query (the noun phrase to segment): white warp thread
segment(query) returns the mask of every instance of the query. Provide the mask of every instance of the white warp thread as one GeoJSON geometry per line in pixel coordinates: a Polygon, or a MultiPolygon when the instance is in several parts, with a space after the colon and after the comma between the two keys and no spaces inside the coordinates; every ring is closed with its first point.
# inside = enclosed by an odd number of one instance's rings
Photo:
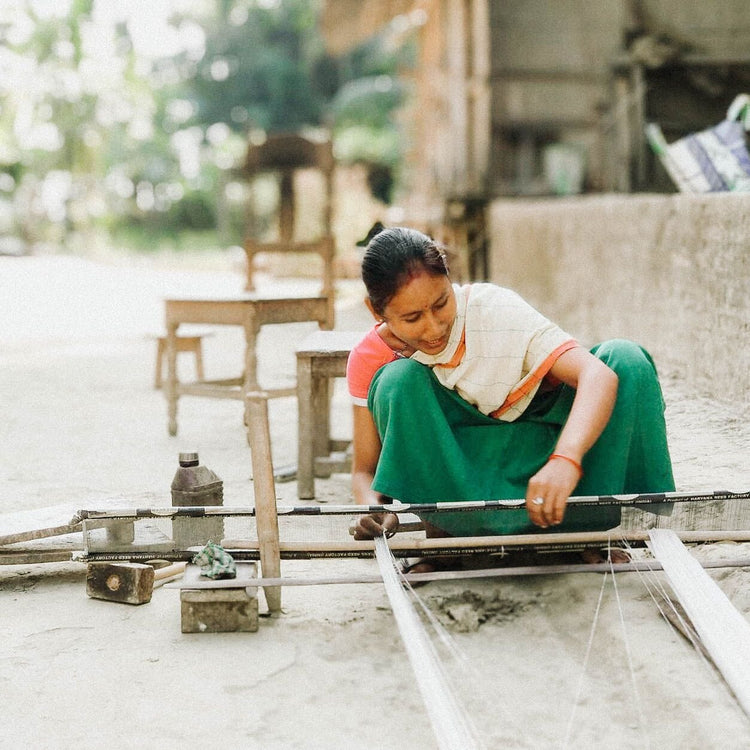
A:
{"type": "Polygon", "coordinates": [[[662,565],[677,596],[710,655],[729,685],[746,714],[750,717],[750,624],[733,605],[696,559],[690,554],[674,531],[667,529],[655,529],[650,531],[650,547],[655,557],[662,565]]]}
{"type": "Polygon", "coordinates": [[[376,537],[375,542],[375,553],[388,597],[394,615],[439,747],[442,750],[479,750],[482,746],[464,710],[451,689],[437,654],[405,592],[398,579],[394,558],[384,537],[376,537]]]}

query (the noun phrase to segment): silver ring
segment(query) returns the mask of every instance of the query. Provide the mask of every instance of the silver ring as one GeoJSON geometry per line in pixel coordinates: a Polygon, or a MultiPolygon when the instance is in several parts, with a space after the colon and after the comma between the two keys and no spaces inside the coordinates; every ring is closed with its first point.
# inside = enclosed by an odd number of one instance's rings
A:
{"type": "Polygon", "coordinates": [[[543,505],[545,501],[544,502],[544,498],[540,497],[535,497],[532,501],[533,504],[539,506],[543,505]]]}

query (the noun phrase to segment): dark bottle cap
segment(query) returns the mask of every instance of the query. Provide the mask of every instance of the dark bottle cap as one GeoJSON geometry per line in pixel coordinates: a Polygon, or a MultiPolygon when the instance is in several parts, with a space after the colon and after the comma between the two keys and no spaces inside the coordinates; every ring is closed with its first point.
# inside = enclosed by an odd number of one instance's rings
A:
{"type": "Polygon", "coordinates": [[[180,467],[190,467],[199,465],[199,460],[198,453],[193,452],[191,453],[180,453],[178,459],[180,467]]]}

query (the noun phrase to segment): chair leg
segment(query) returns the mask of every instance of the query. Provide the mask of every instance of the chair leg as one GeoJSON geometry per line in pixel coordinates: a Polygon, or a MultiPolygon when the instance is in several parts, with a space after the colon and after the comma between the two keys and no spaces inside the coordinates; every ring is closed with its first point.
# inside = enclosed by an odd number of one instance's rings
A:
{"type": "Polygon", "coordinates": [[[197,338],[195,349],[195,362],[197,377],[198,381],[204,381],[204,371],[202,351],[202,343],[201,338],[197,338]]]}
{"type": "Polygon", "coordinates": [[[157,347],[156,362],[154,384],[154,389],[158,390],[162,388],[163,369],[166,351],[166,341],[164,337],[159,337],[157,340],[157,347]]]}

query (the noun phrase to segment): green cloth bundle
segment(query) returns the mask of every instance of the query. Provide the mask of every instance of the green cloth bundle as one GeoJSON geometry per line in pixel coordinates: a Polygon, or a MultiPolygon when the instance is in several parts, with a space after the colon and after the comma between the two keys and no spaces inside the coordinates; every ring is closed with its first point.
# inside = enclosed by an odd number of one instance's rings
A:
{"type": "Polygon", "coordinates": [[[205,547],[194,556],[192,562],[197,565],[201,566],[201,575],[213,579],[232,579],[236,578],[236,564],[234,558],[219,545],[210,541],[209,540],[205,547]]]}

